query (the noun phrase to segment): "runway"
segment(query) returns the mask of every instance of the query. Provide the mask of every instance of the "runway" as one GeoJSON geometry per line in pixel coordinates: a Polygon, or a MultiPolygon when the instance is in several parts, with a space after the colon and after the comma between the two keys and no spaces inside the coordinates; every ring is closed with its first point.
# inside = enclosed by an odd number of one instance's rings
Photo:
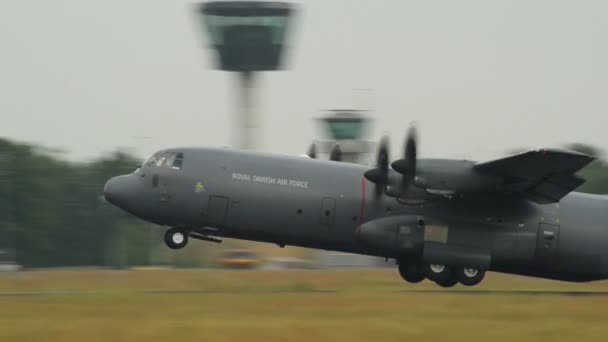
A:
{"type": "Polygon", "coordinates": [[[446,290],[429,281],[414,284],[404,283],[395,270],[352,269],[348,270],[273,271],[163,270],[112,271],[102,270],[38,271],[0,275],[0,340],[106,341],[112,337],[124,341],[151,341],[160,340],[209,341],[344,341],[353,342],[374,340],[385,341],[424,340],[475,341],[479,340],[528,342],[542,340],[556,342],[578,340],[603,342],[608,334],[604,319],[608,316],[608,282],[574,283],[558,282],[490,273],[479,287],[457,286],[446,290]]]}
{"type": "MultiPolygon", "coordinates": [[[[138,290],[116,291],[10,291],[0,292],[0,297],[26,297],[81,296],[112,295],[124,295],[128,294],[139,295],[178,295],[182,296],[193,295],[227,295],[234,294],[245,295],[292,294],[347,294],[347,292],[329,289],[325,290],[321,289],[291,290],[286,289],[272,290],[263,290],[263,289],[251,291],[231,290],[138,290]]],[[[604,297],[608,296],[608,291],[577,291],[509,290],[443,289],[406,289],[408,290],[387,291],[386,294],[406,295],[413,294],[438,295],[479,296],[492,296],[496,295],[521,296],[560,296],[583,297],[604,297]]]]}

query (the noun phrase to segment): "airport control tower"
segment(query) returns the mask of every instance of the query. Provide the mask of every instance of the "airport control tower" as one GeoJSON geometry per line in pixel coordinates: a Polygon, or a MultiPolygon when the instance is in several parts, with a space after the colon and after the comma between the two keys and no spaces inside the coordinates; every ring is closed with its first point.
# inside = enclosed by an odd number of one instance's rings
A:
{"type": "Polygon", "coordinates": [[[238,128],[235,135],[238,139],[237,147],[243,149],[256,149],[255,130],[258,126],[253,98],[256,72],[263,71],[279,70],[282,66],[282,59],[287,31],[294,13],[294,5],[283,2],[257,1],[214,1],[200,4],[197,9],[202,25],[216,54],[217,60],[216,67],[221,70],[230,71],[237,73],[239,85],[237,118],[238,128]]]}
{"type": "Polygon", "coordinates": [[[329,160],[333,151],[337,146],[340,152],[340,161],[361,164],[369,164],[371,155],[375,152],[375,143],[364,140],[372,120],[365,115],[366,111],[355,109],[334,109],[328,111],[327,115],[318,119],[327,139],[323,140],[316,140],[314,143],[319,155],[327,155],[329,160]]]}

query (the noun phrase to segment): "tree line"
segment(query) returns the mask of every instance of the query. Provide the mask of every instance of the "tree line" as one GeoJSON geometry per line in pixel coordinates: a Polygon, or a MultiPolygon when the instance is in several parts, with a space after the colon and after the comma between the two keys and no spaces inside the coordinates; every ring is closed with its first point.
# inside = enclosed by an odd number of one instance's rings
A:
{"type": "Polygon", "coordinates": [[[197,256],[186,257],[172,254],[161,246],[163,230],[141,221],[105,202],[102,193],[105,182],[113,176],[132,172],[140,162],[134,156],[123,152],[116,152],[87,163],[77,163],[64,160],[58,152],[33,145],[13,142],[0,138],[0,248],[2,259],[13,259],[21,266],[30,268],[47,267],[95,266],[122,267],[153,264],[176,263],[198,265],[197,256]]]}

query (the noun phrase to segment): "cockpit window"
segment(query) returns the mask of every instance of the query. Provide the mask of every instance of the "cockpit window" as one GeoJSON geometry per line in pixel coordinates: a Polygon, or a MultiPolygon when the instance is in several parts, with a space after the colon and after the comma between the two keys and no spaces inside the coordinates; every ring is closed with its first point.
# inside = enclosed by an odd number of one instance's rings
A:
{"type": "Polygon", "coordinates": [[[169,168],[173,166],[174,161],[176,157],[176,154],[174,153],[170,153],[166,158],[164,162],[164,167],[169,167],[169,168]]]}
{"type": "Polygon", "coordinates": [[[163,153],[158,153],[149,158],[144,165],[148,166],[152,166],[155,165],[158,160],[158,159],[162,154],[163,153]]]}
{"type": "Polygon", "coordinates": [[[147,166],[169,168],[177,170],[181,169],[183,162],[183,153],[167,152],[158,153],[151,157],[145,164],[147,166]]]}
{"type": "Polygon", "coordinates": [[[183,162],[183,153],[177,153],[173,162],[172,167],[173,169],[177,169],[177,170],[181,169],[183,162]]]}

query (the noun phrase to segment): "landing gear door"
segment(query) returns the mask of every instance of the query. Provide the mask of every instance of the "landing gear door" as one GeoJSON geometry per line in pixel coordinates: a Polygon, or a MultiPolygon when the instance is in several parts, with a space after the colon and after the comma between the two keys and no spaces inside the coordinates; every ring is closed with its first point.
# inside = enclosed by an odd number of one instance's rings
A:
{"type": "Polygon", "coordinates": [[[549,264],[553,262],[557,256],[558,249],[559,243],[559,238],[560,226],[552,224],[540,223],[538,228],[536,250],[536,258],[540,263],[544,263],[549,264]]]}
{"type": "Polygon", "coordinates": [[[208,203],[206,219],[206,223],[210,226],[215,227],[219,227],[225,224],[227,214],[228,206],[229,201],[227,197],[217,196],[210,196],[208,203]]]}
{"type": "Polygon", "coordinates": [[[320,214],[320,223],[325,226],[331,226],[334,224],[335,216],[335,205],[336,207],[335,199],[327,197],[322,199],[322,204],[320,214]]]}

